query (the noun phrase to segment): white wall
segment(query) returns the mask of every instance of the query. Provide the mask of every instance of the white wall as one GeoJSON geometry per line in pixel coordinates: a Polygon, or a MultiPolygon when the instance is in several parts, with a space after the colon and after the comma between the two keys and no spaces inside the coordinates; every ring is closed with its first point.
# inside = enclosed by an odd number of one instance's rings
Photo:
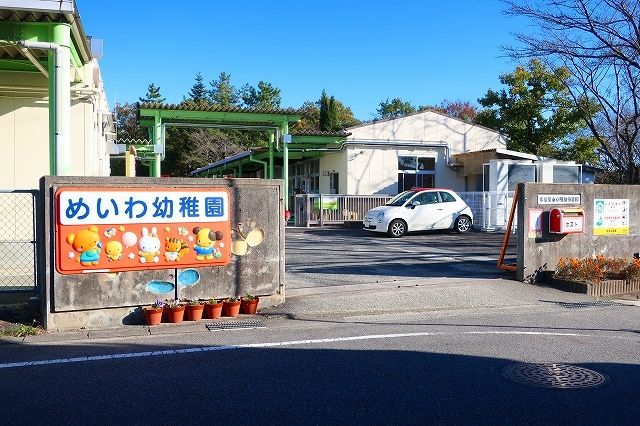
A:
{"type": "Polygon", "coordinates": [[[398,146],[378,147],[373,147],[355,144],[347,147],[345,155],[347,160],[348,178],[346,193],[366,195],[381,194],[394,195],[398,193],[398,156],[407,156],[430,157],[435,158],[435,186],[452,189],[458,191],[464,190],[464,178],[460,178],[447,164],[447,152],[445,148],[429,147],[422,148],[418,147],[411,148],[398,146]]]}
{"type": "Polygon", "coordinates": [[[376,194],[397,194],[397,155],[395,150],[389,150],[377,148],[372,148],[364,146],[349,146],[346,151],[347,162],[349,171],[348,175],[347,190],[349,194],[371,195],[376,194]]]}
{"type": "Polygon", "coordinates": [[[351,194],[347,189],[348,185],[347,180],[346,151],[344,150],[339,152],[327,154],[320,158],[320,166],[319,187],[320,193],[326,194],[330,193],[330,176],[324,176],[324,172],[334,173],[332,172],[339,173],[339,192],[342,194],[351,194]]]}
{"type": "MultiPolygon", "coordinates": [[[[40,176],[50,175],[49,156],[49,134],[48,81],[41,73],[13,72],[0,72],[0,140],[2,144],[2,152],[0,156],[0,189],[29,189],[38,188],[40,176]]],[[[97,63],[95,60],[85,66],[81,73],[85,76],[85,81],[72,85],[70,144],[70,174],[81,176],[108,176],[110,171],[106,137],[102,125],[103,116],[109,112],[97,63]]]]}

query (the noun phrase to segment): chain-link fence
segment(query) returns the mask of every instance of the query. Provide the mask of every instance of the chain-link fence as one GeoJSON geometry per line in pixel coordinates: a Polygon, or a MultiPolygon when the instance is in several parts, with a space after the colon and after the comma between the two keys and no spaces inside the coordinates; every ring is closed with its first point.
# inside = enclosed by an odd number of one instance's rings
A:
{"type": "Polygon", "coordinates": [[[37,198],[40,192],[33,190],[16,190],[14,191],[0,191],[0,292],[22,290],[28,291],[34,289],[37,283],[36,270],[36,231],[35,218],[37,198]]]}

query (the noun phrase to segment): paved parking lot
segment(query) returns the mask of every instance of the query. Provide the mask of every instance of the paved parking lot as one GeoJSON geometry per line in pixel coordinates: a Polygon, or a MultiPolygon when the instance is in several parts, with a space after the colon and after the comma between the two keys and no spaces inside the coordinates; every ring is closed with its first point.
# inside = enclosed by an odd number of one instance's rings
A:
{"type": "MultiPolygon", "coordinates": [[[[365,231],[360,228],[286,228],[286,284],[289,289],[309,287],[363,284],[437,278],[512,278],[511,274],[498,270],[496,265],[504,235],[491,233],[473,232],[462,234],[447,232],[432,232],[407,235],[399,239],[395,239],[365,231]]],[[[507,255],[515,260],[517,237],[513,234],[507,255]]]]}

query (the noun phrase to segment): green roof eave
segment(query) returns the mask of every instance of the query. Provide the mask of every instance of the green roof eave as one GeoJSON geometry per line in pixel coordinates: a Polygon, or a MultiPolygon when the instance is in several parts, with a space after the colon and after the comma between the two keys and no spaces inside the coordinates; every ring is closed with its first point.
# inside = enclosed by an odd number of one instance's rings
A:
{"type": "Polygon", "coordinates": [[[297,123],[302,117],[302,112],[295,109],[272,109],[229,107],[220,107],[207,105],[201,106],[191,104],[171,105],[152,103],[150,104],[139,104],[138,107],[140,122],[145,122],[147,118],[154,120],[157,116],[161,121],[182,120],[195,120],[204,123],[241,123],[266,124],[297,123]]]}
{"type": "MultiPolygon", "coordinates": [[[[23,40],[46,42],[52,42],[50,28],[58,23],[54,22],[40,22],[20,21],[14,22],[2,21],[2,29],[0,38],[4,39],[11,42],[17,42],[23,40]]],[[[87,40],[81,27],[78,19],[69,24],[71,31],[70,60],[75,68],[80,68],[91,60],[91,55],[87,40]]]]}

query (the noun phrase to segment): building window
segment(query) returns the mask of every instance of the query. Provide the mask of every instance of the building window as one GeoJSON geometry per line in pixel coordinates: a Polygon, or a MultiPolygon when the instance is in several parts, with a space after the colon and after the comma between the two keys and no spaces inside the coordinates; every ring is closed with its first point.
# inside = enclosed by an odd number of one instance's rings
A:
{"type": "Polygon", "coordinates": [[[482,180],[483,178],[482,190],[486,192],[490,191],[490,165],[488,164],[484,164],[483,167],[483,173],[482,180]]]}
{"type": "Polygon", "coordinates": [[[435,169],[436,157],[398,156],[398,191],[401,192],[415,187],[432,188],[435,186],[435,169]]]}
{"type": "Polygon", "coordinates": [[[518,183],[531,182],[536,182],[536,166],[532,164],[509,164],[508,169],[508,191],[514,191],[518,183]]]}
{"type": "Polygon", "coordinates": [[[417,157],[411,156],[399,156],[398,159],[398,170],[413,171],[417,170],[417,157]]]}
{"type": "Polygon", "coordinates": [[[581,177],[580,179],[581,171],[581,167],[572,165],[571,166],[563,165],[553,165],[553,183],[570,183],[574,184],[581,183],[581,177]]]}

